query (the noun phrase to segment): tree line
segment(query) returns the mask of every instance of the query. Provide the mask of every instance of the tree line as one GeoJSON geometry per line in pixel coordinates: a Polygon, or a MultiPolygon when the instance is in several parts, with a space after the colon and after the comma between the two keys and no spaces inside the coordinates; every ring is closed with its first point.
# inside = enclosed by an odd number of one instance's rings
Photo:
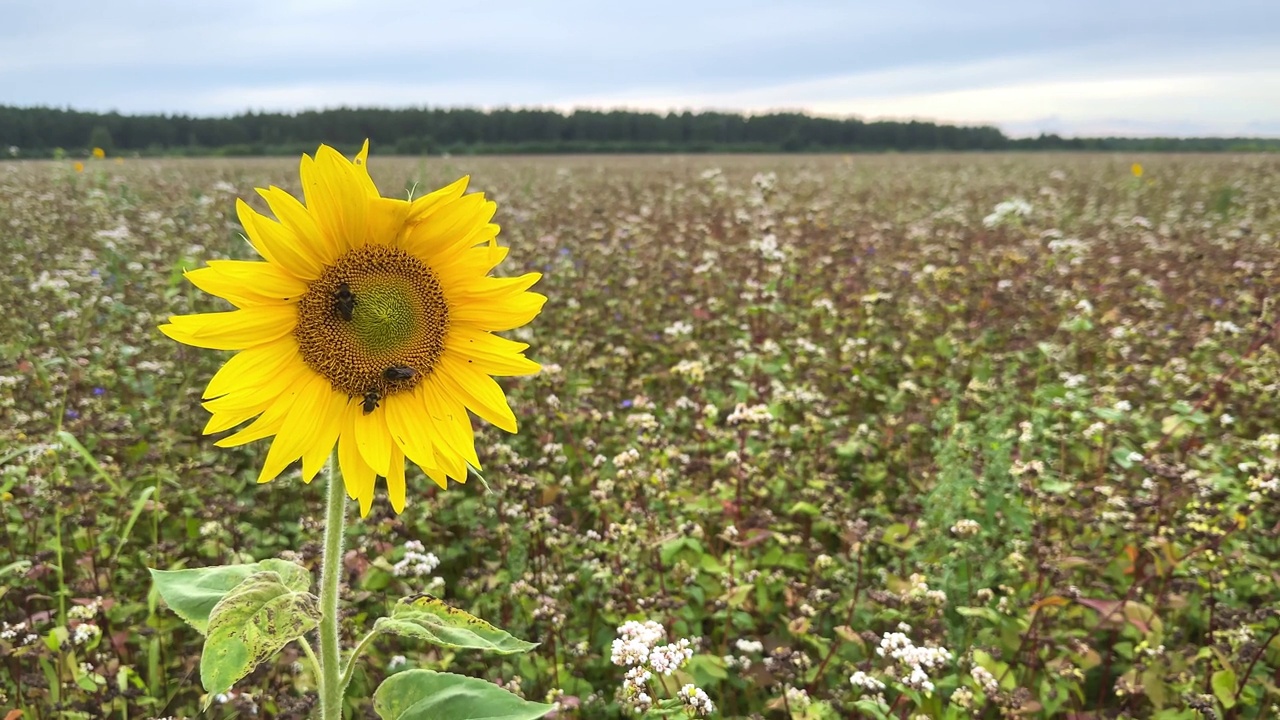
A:
{"type": "Polygon", "coordinates": [[[649,113],[645,112],[578,110],[571,113],[533,109],[344,108],[294,113],[244,113],[228,117],[198,117],[186,115],[129,115],[44,107],[0,106],[0,156],[48,157],[54,154],[82,154],[96,146],[114,154],[173,155],[292,155],[313,150],[318,143],[353,145],[369,138],[380,152],[404,154],[635,152],[835,152],[1017,150],[1221,151],[1279,150],[1280,139],[1232,138],[1064,138],[1054,135],[1015,139],[990,126],[962,126],[916,121],[869,121],[811,116],[799,113],[748,115],[719,112],[649,113]]]}

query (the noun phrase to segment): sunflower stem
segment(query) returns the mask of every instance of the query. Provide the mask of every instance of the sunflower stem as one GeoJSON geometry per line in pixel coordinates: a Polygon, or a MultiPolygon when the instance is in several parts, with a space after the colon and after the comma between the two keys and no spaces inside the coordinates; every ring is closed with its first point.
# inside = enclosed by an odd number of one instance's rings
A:
{"type": "Polygon", "coordinates": [[[346,499],[344,484],[335,466],[334,456],[330,455],[326,468],[327,500],[322,563],[320,605],[321,612],[320,631],[320,696],[322,720],[342,720],[343,687],[341,681],[339,619],[338,610],[346,499]]]}
{"type": "Polygon", "coordinates": [[[366,648],[378,634],[377,630],[371,630],[357,645],[352,651],[346,662],[341,675],[341,685],[344,691],[351,681],[357,661],[363,653],[366,648]]]}

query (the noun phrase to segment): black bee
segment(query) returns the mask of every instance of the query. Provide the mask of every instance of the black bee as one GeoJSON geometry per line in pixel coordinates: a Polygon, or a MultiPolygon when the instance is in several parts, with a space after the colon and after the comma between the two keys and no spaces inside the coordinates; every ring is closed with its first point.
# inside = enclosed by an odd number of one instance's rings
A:
{"type": "Polygon", "coordinates": [[[334,297],[334,307],[343,320],[348,321],[352,320],[354,308],[356,304],[356,298],[347,283],[345,282],[339,284],[334,297]]]}
{"type": "Polygon", "coordinates": [[[405,366],[393,366],[385,369],[383,373],[384,379],[388,381],[410,380],[416,373],[415,369],[405,366]]]}
{"type": "Polygon", "coordinates": [[[381,399],[380,391],[376,388],[372,388],[364,394],[362,405],[364,415],[372,413],[378,406],[381,399]]]}

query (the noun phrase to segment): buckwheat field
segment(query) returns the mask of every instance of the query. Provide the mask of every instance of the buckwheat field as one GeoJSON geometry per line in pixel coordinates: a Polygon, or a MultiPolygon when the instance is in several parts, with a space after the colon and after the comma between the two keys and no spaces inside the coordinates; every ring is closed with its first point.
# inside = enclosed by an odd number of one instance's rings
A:
{"type": "MultiPolygon", "coordinates": [[[[1280,429],[1275,287],[1280,271],[1280,157],[1257,156],[953,155],[765,157],[385,158],[376,149],[369,169],[384,194],[404,197],[472,175],[471,187],[497,201],[505,275],[539,271],[547,306],[531,324],[509,333],[543,371],[501,381],[521,426],[513,435],[474,419],[481,475],[443,491],[411,465],[403,514],[379,497],[366,517],[349,519],[343,563],[344,643],[402,596],[426,592],[539,646],[524,655],[481,655],[379,634],[352,680],[347,717],[376,717],[370,695],[386,676],[419,668],[477,676],[554,708],[554,717],[899,718],[1242,718],[1280,715],[1280,429]]],[[[214,448],[201,393],[228,354],[182,346],[156,330],[169,316],[231,309],[182,278],[211,259],[254,257],[234,210],[237,196],[265,210],[253,187],[299,190],[296,160],[108,160],[0,163],[0,707],[12,718],[174,718],[201,717],[310,717],[318,682],[299,643],[290,643],[228,692],[206,697],[200,681],[201,637],[161,601],[148,572],[285,557],[314,568],[324,507],[323,484],[302,485],[296,465],[268,485],[256,485],[266,445],[214,448]]]]}

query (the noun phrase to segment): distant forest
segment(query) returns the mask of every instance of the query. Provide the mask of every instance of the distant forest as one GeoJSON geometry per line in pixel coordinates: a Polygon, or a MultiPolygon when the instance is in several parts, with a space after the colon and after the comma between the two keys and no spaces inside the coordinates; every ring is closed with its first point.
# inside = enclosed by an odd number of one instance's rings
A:
{"type": "Polygon", "coordinates": [[[110,154],[252,156],[309,153],[321,142],[351,146],[369,138],[379,153],[394,154],[792,152],[975,151],[994,150],[1195,151],[1280,151],[1280,139],[1232,138],[1064,138],[1054,135],[1013,139],[993,127],[969,127],[922,122],[874,121],[817,117],[796,113],[745,115],[717,112],[656,114],[643,112],[579,110],[566,114],[550,110],[518,109],[495,110],[346,108],[290,114],[249,112],[229,117],[202,118],[183,115],[128,115],[39,107],[24,108],[0,105],[0,157],[79,156],[98,146],[110,154]]]}

